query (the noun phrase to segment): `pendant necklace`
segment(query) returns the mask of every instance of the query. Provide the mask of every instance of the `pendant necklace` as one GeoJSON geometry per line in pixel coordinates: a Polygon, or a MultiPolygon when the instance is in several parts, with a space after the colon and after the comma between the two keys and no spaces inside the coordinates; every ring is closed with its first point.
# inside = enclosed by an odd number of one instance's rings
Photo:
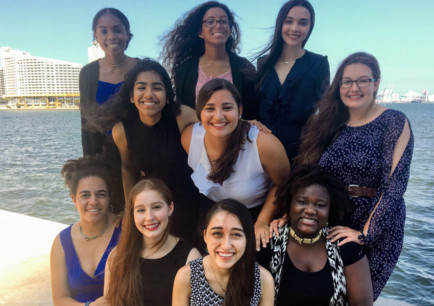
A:
{"type": "Polygon", "coordinates": [[[94,240],[100,237],[104,234],[106,230],[109,226],[108,220],[108,216],[106,216],[106,222],[102,230],[101,230],[99,234],[91,237],[89,237],[83,232],[81,223],[79,223],[79,232],[81,236],[82,236],[84,240],[89,241],[94,240]]]}
{"type": "Polygon", "coordinates": [[[300,245],[303,244],[313,244],[319,240],[322,234],[322,231],[324,230],[321,229],[316,237],[312,238],[300,238],[294,231],[290,226],[289,231],[290,229],[290,236],[294,238],[300,245]]]}
{"type": "Polygon", "coordinates": [[[224,290],[217,278],[212,265],[211,260],[210,262],[211,270],[212,270],[214,277],[217,283],[223,292],[226,293],[226,292],[225,288],[224,290]]]}

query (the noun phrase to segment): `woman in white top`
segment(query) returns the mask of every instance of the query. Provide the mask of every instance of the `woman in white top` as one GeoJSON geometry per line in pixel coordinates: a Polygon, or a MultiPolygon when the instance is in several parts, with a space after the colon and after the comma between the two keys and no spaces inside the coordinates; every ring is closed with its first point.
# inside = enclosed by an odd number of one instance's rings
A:
{"type": "Polygon", "coordinates": [[[193,171],[192,178],[199,190],[209,198],[215,201],[220,201],[227,198],[232,198],[242,203],[248,207],[255,221],[256,248],[259,249],[261,241],[264,248],[269,239],[268,230],[269,221],[274,217],[276,208],[273,204],[276,187],[289,175],[290,165],[283,146],[275,136],[259,131],[255,126],[251,126],[246,122],[241,120],[242,107],[240,94],[233,84],[223,79],[213,79],[203,86],[198,95],[197,100],[196,112],[200,122],[186,128],[182,134],[182,145],[189,155],[188,162],[193,171]]]}

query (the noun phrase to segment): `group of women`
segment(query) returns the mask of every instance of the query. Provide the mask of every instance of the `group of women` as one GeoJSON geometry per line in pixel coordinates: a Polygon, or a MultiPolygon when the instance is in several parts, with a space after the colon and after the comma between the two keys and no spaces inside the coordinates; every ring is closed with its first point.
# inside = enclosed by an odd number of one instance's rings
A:
{"type": "Polygon", "coordinates": [[[409,122],[402,113],[374,104],[381,77],[378,63],[372,55],[361,52],[350,55],[342,62],[329,88],[330,73],[327,58],[303,49],[316,23],[314,9],[307,0],[290,0],[278,12],[273,40],[258,56],[258,72],[250,62],[236,54],[241,32],[233,14],[222,2],[210,1],[196,7],[179,20],[164,38],[163,62],[171,73],[154,60],[127,57],[125,51],[132,37],[128,18],[117,9],[107,8],[96,13],[92,26],[95,41],[105,53],[105,57],[85,66],[80,75],[83,157],[66,163],[61,171],[81,219],[60,233],[53,243],[51,261],[53,301],[57,305],[371,305],[381,292],[397,261],[402,247],[405,210],[403,196],[408,180],[413,144],[409,122]]]}

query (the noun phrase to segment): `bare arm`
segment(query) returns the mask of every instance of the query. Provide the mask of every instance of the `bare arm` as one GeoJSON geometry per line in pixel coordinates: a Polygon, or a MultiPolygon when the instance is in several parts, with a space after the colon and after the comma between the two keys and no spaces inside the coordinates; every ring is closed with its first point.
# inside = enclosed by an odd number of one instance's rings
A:
{"type": "Polygon", "coordinates": [[[358,306],[373,305],[373,290],[370,273],[368,261],[366,255],[363,258],[356,262],[344,268],[345,275],[347,284],[347,295],[350,306],[356,305],[358,306]]]}
{"type": "Polygon", "coordinates": [[[176,117],[180,133],[182,134],[185,128],[199,121],[198,120],[198,119],[195,111],[191,108],[185,105],[181,105],[181,113],[176,117]]]}
{"type": "Polygon", "coordinates": [[[68,280],[68,272],[66,264],[64,251],[60,241],[59,234],[55,239],[53,243],[50,255],[51,284],[52,290],[53,304],[56,306],[60,305],[65,306],[82,305],[84,304],[74,300],[71,296],[68,280]]]}
{"type": "Polygon", "coordinates": [[[186,264],[191,261],[200,257],[201,257],[201,255],[199,251],[195,248],[192,248],[187,258],[186,263],[186,264]]]}
{"type": "Polygon", "coordinates": [[[191,126],[186,127],[182,133],[181,138],[181,142],[184,149],[187,153],[188,154],[191,141],[193,125],[189,125],[191,126]]]}
{"type": "Polygon", "coordinates": [[[177,273],[174,282],[172,302],[172,306],[186,306],[190,305],[191,286],[190,285],[190,269],[189,265],[186,265],[180,269],[177,273]]]}
{"type": "Polygon", "coordinates": [[[262,267],[260,267],[261,289],[261,299],[259,305],[260,306],[273,306],[274,304],[274,281],[272,276],[269,271],[262,267]]]}
{"type": "Polygon", "coordinates": [[[275,136],[271,134],[260,132],[257,139],[257,144],[261,163],[265,171],[272,180],[273,184],[267,195],[264,205],[255,224],[256,247],[259,251],[261,242],[264,249],[269,241],[269,224],[275,215],[278,207],[274,204],[277,187],[286,179],[290,172],[290,165],[284,148],[280,141],[275,136]]]}
{"type": "Polygon", "coordinates": [[[123,185],[125,198],[125,202],[129,201],[128,200],[129,193],[131,189],[139,179],[139,174],[137,170],[134,166],[131,160],[130,153],[128,149],[126,136],[124,128],[122,122],[117,122],[113,128],[112,133],[114,141],[120,153],[121,159],[121,168],[123,185]]]}

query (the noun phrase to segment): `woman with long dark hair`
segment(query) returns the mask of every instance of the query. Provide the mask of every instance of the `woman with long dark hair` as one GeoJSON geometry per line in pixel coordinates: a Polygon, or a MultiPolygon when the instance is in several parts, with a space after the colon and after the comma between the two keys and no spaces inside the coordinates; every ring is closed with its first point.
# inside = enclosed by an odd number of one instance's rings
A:
{"type": "Polygon", "coordinates": [[[81,69],[79,78],[80,98],[80,108],[82,124],[82,139],[83,155],[89,155],[102,154],[112,161],[113,166],[118,170],[117,181],[114,181],[114,196],[118,202],[114,208],[117,211],[122,211],[124,206],[120,176],[120,160],[119,153],[110,135],[106,133],[92,131],[88,126],[94,123],[90,122],[88,116],[90,112],[98,112],[99,107],[109,100],[111,97],[117,93],[124,80],[126,73],[136,64],[137,60],[126,55],[125,52],[133,35],[130,31],[130,24],[126,16],[120,11],[114,8],[104,8],[97,12],[93,19],[92,27],[94,42],[96,46],[104,51],[104,57],[88,64],[81,69]]]}
{"type": "Polygon", "coordinates": [[[207,214],[204,233],[204,239],[206,243],[209,255],[196,259],[179,270],[175,279],[173,294],[173,306],[190,305],[210,305],[214,306],[221,305],[231,306],[256,305],[273,305],[273,281],[269,272],[255,263],[255,236],[253,222],[249,212],[244,205],[234,200],[227,199],[215,204],[207,214]]]}
{"type": "Polygon", "coordinates": [[[348,227],[333,227],[330,232],[333,241],[343,239],[339,245],[352,241],[363,245],[369,261],[374,292],[374,301],[378,297],[395,267],[402,248],[404,231],[405,209],[404,195],[408,181],[413,148],[413,137],[408,120],[404,114],[375,103],[381,77],[380,67],[375,57],[365,52],[360,52],[349,55],[340,65],[330,88],[318,107],[318,113],[311,117],[305,128],[297,162],[315,164],[319,163],[326,171],[340,179],[348,189],[355,208],[349,219],[348,227]]]}
{"type": "Polygon", "coordinates": [[[300,141],[300,137],[302,129],[314,109],[315,104],[319,101],[322,95],[329,85],[330,73],[327,57],[306,50],[305,46],[312,32],[315,22],[315,13],[311,4],[305,0],[292,0],[285,3],[280,10],[276,20],[273,38],[269,44],[259,55],[258,63],[257,86],[260,92],[260,100],[259,120],[269,128],[281,141],[291,162],[297,154],[300,141]]]}
{"type": "Polygon", "coordinates": [[[290,172],[290,166],[283,147],[277,138],[271,134],[260,131],[256,126],[251,126],[241,119],[243,108],[240,94],[233,84],[223,79],[213,79],[203,86],[200,91],[197,99],[196,114],[201,121],[186,128],[182,134],[182,145],[188,153],[188,162],[193,171],[192,178],[199,191],[215,202],[228,198],[232,198],[242,203],[248,207],[255,222],[255,230],[258,249],[265,246],[269,238],[269,223],[275,215],[274,195],[277,187],[290,172]]]}
{"type": "Polygon", "coordinates": [[[200,209],[206,209],[208,200],[200,194],[190,178],[191,171],[187,163],[187,156],[181,145],[180,135],[186,126],[197,121],[194,111],[189,107],[178,104],[175,100],[170,78],[165,69],[157,62],[148,58],[139,61],[139,62],[127,75],[124,83],[116,99],[110,101],[103,106],[96,119],[101,130],[107,130],[113,127],[113,138],[120,152],[122,163],[122,177],[125,195],[128,195],[131,189],[141,177],[154,177],[160,179],[167,184],[172,193],[177,207],[171,219],[173,234],[193,243],[200,239],[198,225],[200,209]]]}
{"type": "Polygon", "coordinates": [[[300,165],[293,171],[288,179],[277,191],[276,203],[281,211],[287,215],[289,223],[279,229],[279,234],[272,237],[269,248],[258,255],[257,261],[272,272],[275,282],[275,289],[276,305],[373,305],[372,288],[368,261],[361,246],[353,242],[338,247],[338,241],[333,242],[327,236],[330,227],[343,224],[352,207],[348,197],[348,192],[339,180],[328,174],[318,165],[309,166],[300,165]]]}
{"type": "Polygon", "coordinates": [[[91,302],[96,305],[104,304],[103,298],[104,278],[104,271],[107,258],[110,252],[117,244],[121,230],[120,217],[113,213],[111,198],[111,178],[113,174],[110,164],[99,156],[86,156],[75,160],[68,160],[64,165],[61,172],[69,189],[71,198],[79,214],[79,221],[60,232],[53,242],[50,258],[52,295],[54,305],[80,305],[91,302]]]}
{"type": "Polygon", "coordinates": [[[255,68],[248,60],[237,55],[240,38],[240,31],[233,12],[225,5],[216,1],[208,1],[197,6],[176,22],[174,29],[165,35],[162,56],[164,64],[171,72],[176,91],[176,97],[179,103],[195,108],[197,95],[201,87],[209,80],[215,78],[224,78],[234,84],[241,94],[245,104],[244,119],[257,119],[258,111],[258,101],[254,93],[254,86],[255,68]]]}
{"type": "Polygon", "coordinates": [[[105,285],[104,295],[111,305],[143,305],[170,306],[172,301],[172,291],[174,279],[178,270],[188,262],[199,257],[200,253],[187,242],[171,234],[169,221],[176,207],[169,189],[160,179],[145,179],[138,182],[131,190],[130,197],[126,206],[123,222],[123,230],[117,247],[111,252],[106,264],[105,285]]]}

